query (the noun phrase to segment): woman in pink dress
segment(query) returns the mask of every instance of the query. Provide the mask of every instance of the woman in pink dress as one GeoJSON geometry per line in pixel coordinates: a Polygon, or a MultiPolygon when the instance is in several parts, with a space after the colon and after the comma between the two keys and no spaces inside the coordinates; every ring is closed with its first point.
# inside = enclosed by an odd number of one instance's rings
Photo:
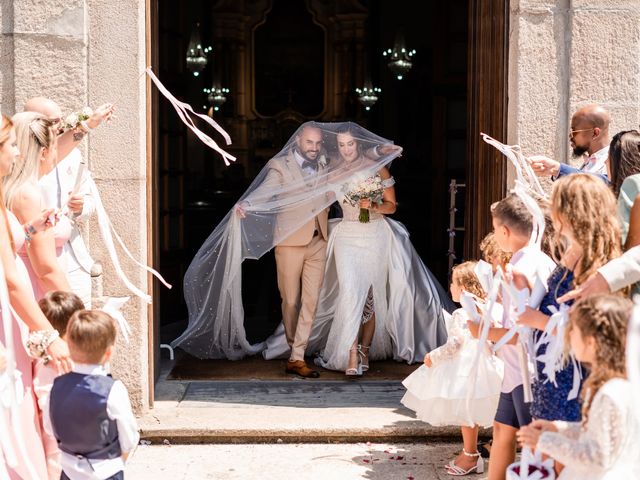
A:
{"type": "MultiPolygon", "coordinates": [[[[8,291],[10,303],[19,318],[12,315],[12,336],[15,358],[10,358],[6,361],[15,361],[15,368],[21,374],[22,388],[22,400],[18,405],[19,425],[15,425],[7,410],[3,409],[2,414],[10,428],[10,441],[16,454],[16,464],[9,465],[4,451],[0,465],[4,464],[11,479],[47,479],[47,473],[44,451],[32,382],[33,378],[33,363],[26,350],[25,346],[30,333],[39,339],[34,348],[50,358],[54,365],[62,372],[69,371],[71,366],[67,344],[57,336],[55,330],[44,316],[35,301],[26,270],[16,252],[23,247],[27,238],[25,231],[30,233],[31,241],[44,233],[51,211],[38,211],[33,221],[22,224],[16,217],[6,210],[2,186],[0,188],[0,258],[8,291]],[[18,431],[21,435],[22,439],[15,435],[18,431]]],[[[0,177],[5,178],[11,171],[20,155],[16,146],[16,136],[10,120],[2,116],[0,127],[0,177]]],[[[0,343],[6,345],[5,329],[0,327],[0,343]]]]}
{"type": "MultiPolygon", "coordinates": [[[[57,139],[52,122],[41,114],[30,112],[22,112],[13,116],[17,142],[17,146],[21,154],[10,174],[4,180],[6,206],[18,219],[22,224],[40,215],[44,207],[51,206],[47,198],[58,194],[42,188],[37,184],[39,179],[53,170],[57,156],[57,139]]],[[[23,248],[18,250],[28,270],[36,299],[42,298],[46,292],[56,290],[71,291],[65,272],[65,266],[60,264],[59,258],[62,254],[63,246],[68,242],[72,232],[70,220],[62,214],[54,227],[34,236],[23,248]]]]}

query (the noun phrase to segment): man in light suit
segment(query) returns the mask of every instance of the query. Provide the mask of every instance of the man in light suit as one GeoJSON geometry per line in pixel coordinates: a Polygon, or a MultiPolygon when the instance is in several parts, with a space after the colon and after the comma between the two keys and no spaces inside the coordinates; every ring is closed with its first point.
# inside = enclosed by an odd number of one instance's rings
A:
{"type": "MultiPolygon", "coordinates": [[[[79,296],[87,309],[91,309],[91,269],[94,263],[89,253],[78,228],[78,223],[87,220],[95,211],[95,204],[90,192],[92,180],[88,170],[84,168],[79,188],[74,191],[80,166],[83,162],[82,156],[77,146],[86,133],[110,118],[114,108],[108,103],[97,109],[81,128],[60,133],[58,140],[58,160],[56,166],[51,172],[40,179],[39,184],[49,187],[48,191],[57,191],[57,198],[51,200],[51,204],[46,207],[62,208],[66,206],[74,225],[69,242],[64,246],[63,258],[65,273],[73,292],[79,296]]],[[[39,113],[61,124],[63,119],[60,107],[53,100],[37,97],[27,101],[23,110],[39,113]]]]}
{"type": "MultiPolygon", "coordinates": [[[[286,372],[308,378],[318,378],[320,373],[308,367],[304,357],[314,318],[324,275],[328,230],[328,208],[323,206],[323,199],[319,199],[316,206],[313,201],[290,212],[283,212],[278,215],[274,233],[277,243],[275,250],[278,286],[282,300],[283,323],[288,343],[291,348],[291,353],[286,366],[286,372]],[[285,235],[299,218],[314,216],[290,235],[285,235]],[[300,209],[309,209],[309,212],[301,212],[300,209]]],[[[311,188],[326,169],[326,159],[322,153],[322,131],[311,122],[302,128],[296,137],[295,146],[283,155],[272,159],[269,164],[269,171],[264,181],[246,200],[236,207],[237,214],[244,218],[246,207],[251,204],[251,199],[277,188],[297,182],[301,184],[307,180],[311,188]]]]}

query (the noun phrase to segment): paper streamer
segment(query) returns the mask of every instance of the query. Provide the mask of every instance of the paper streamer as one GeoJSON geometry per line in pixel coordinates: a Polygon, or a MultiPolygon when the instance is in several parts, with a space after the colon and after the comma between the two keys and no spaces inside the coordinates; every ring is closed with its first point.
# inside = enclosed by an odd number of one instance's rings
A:
{"type": "Polygon", "coordinates": [[[129,343],[129,337],[131,333],[131,329],[128,323],[124,317],[121,311],[123,307],[131,297],[109,297],[101,309],[104,312],[110,315],[118,324],[124,339],[127,344],[129,343]]]}
{"type": "Polygon", "coordinates": [[[514,165],[516,172],[517,180],[539,195],[546,198],[546,195],[535,173],[523,155],[519,145],[512,146],[506,145],[494,139],[487,134],[481,133],[483,140],[487,143],[493,146],[506,156],[510,162],[514,165]]]}
{"type": "Polygon", "coordinates": [[[229,135],[220,125],[207,115],[196,113],[190,105],[175,98],[154,74],[150,67],[147,67],[146,72],[158,89],[169,101],[173,106],[183,123],[206,145],[221,155],[226,165],[229,166],[231,161],[236,161],[235,157],[224,150],[211,138],[196,127],[189,114],[194,115],[205,121],[220,133],[225,140],[227,145],[231,145],[231,140],[229,135]]]}
{"type": "Polygon", "coordinates": [[[151,296],[134,285],[128,278],[123,271],[114,245],[113,238],[115,238],[129,258],[140,267],[153,275],[168,288],[172,288],[158,272],[152,268],[137,261],[129,251],[113,226],[101,200],[99,192],[94,182],[89,182],[89,189],[95,203],[97,217],[99,229],[104,243],[117,274],[130,291],[147,302],[151,303],[151,296]]]}

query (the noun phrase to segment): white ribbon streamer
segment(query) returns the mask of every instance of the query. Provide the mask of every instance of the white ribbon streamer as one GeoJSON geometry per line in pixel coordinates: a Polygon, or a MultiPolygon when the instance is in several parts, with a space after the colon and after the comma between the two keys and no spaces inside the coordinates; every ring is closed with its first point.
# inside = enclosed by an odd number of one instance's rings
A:
{"type": "Polygon", "coordinates": [[[129,251],[113,226],[101,200],[100,194],[94,182],[89,182],[90,191],[95,203],[98,224],[101,235],[110,257],[112,263],[117,274],[130,291],[150,304],[152,302],[151,296],[134,285],[125,274],[122,268],[114,245],[113,238],[116,239],[128,257],[136,264],[140,267],[153,275],[168,288],[172,288],[157,271],[150,267],[137,261],[129,251]]]}
{"type": "Polygon", "coordinates": [[[223,150],[215,141],[196,127],[189,114],[194,115],[205,121],[219,132],[225,140],[228,146],[232,143],[229,135],[220,125],[207,115],[196,113],[190,105],[175,98],[154,74],[150,67],[147,67],[146,72],[162,94],[166,97],[173,106],[183,123],[206,145],[221,155],[226,165],[229,166],[231,161],[235,161],[236,157],[223,150]]]}
{"type": "Polygon", "coordinates": [[[516,178],[524,185],[536,193],[546,198],[546,194],[539,182],[538,178],[522,153],[519,145],[510,146],[502,143],[494,139],[487,134],[481,133],[483,140],[487,143],[493,146],[506,156],[514,166],[516,171],[516,178]]]}
{"type": "Polygon", "coordinates": [[[127,344],[129,343],[129,337],[131,333],[131,329],[128,323],[124,317],[121,311],[124,306],[131,297],[109,297],[105,303],[101,310],[110,315],[118,324],[124,339],[127,344]]]}

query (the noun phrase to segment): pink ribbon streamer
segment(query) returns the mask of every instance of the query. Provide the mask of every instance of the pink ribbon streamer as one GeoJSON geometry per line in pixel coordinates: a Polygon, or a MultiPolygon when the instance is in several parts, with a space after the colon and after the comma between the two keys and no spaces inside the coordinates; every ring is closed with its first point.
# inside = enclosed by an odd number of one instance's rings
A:
{"type": "Polygon", "coordinates": [[[146,72],[162,94],[166,97],[173,106],[183,123],[207,146],[220,154],[224,161],[226,166],[229,166],[231,161],[235,161],[236,157],[223,150],[215,141],[196,127],[189,114],[194,115],[205,121],[220,133],[225,140],[228,146],[232,143],[229,135],[220,125],[207,115],[196,113],[190,105],[175,98],[153,73],[151,67],[147,67],[146,72]]]}

